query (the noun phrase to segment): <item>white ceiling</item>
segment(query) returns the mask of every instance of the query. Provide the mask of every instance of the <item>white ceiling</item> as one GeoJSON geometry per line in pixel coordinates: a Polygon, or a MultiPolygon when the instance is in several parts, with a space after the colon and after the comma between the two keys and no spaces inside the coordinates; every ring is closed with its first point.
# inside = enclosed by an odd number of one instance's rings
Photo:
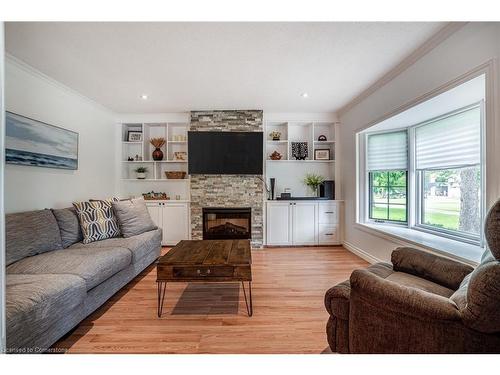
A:
{"type": "Polygon", "coordinates": [[[444,23],[142,23],[6,23],[6,48],[7,52],[84,95],[117,112],[124,113],[151,113],[209,109],[261,109],[271,112],[334,112],[347,103],[396,65],[441,28],[444,23]],[[139,98],[144,92],[150,98],[145,101],[139,98]],[[306,91],[310,98],[304,99],[299,95],[306,91]]]}

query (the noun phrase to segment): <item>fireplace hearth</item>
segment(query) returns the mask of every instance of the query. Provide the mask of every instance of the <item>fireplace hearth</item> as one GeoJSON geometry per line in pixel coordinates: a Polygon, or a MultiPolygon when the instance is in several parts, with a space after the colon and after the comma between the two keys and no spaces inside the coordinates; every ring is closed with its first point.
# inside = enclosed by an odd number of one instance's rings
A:
{"type": "Polygon", "coordinates": [[[251,239],[251,208],[203,208],[203,239],[251,239]]]}

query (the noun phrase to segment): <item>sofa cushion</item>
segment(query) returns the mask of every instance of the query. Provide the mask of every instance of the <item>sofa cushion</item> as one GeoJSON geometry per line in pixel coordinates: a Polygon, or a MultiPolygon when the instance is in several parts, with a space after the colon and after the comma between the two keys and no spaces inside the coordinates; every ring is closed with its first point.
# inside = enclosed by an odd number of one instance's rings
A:
{"type": "Polygon", "coordinates": [[[77,212],[83,235],[83,242],[88,243],[105,239],[119,236],[120,234],[118,223],[112,209],[112,200],[103,200],[99,201],[82,202],[74,202],[73,204],[77,212]]]}
{"type": "Polygon", "coordinates": [[[28,275],[51,274],[63,275],[68,274],[78,276],[85,280],[87,290],[91,289],[125,268],[131,263],[131,254],[129,250],[124,248],[70,248],[41,254],[21,260],[7,267],[7,274],[24,274],[28,275]]]}
{"type": "Polygon", "coordinates": [[[5,217],[6,243],[6,266],[24,258],[49,251],[61,249],[62,245],[58,224],[51,210],[45,210],[31,211],[27,212],[8,214],[5,217]]]}
{"type": "Polygon", "coordinates": [[[63,247],[66,248],[70,246],[75,243],[83,241],[83,236],[78,218],[75,207],[69,207],[71,208],[57,209],[51,209],[57,221],[59,228],[63,247]]]}
{"type": "Polygon", "coordinates": [[[33,338],[41,335],[57,321],[66,319],[77,308],[82,305],[86,295],[86,288],[84,280],[78,276],[72,275],[51,275],[47,274],[37,275],[25,275],[9,274],[6,278],[6,309],[7,347],[14,348],[30,347],[33,338]]]}
{"type": "Polygon", "coordinates": [[[105,247],[119,247],[128,249],[132,255],[132,262],[136,263],[151,252],[156,252],[158,257],[160,254],[162,233],[160,228],[155,230],[143,233],[139,235],[127,238],[113,238],[100,241],[94,242],[88,244],[78,243],[71,246],[70,249],[77,249],[81,248],[86,249],[93,249],[105,247]]]}
{"type": "Polygon", "coordinates": [[[139,198],[135,199],[115,202],[111,203],[118,222],[122,235],[126,238],[134,236],[156,229],[157,227],[150,216],[143,198],[139,198]]]}

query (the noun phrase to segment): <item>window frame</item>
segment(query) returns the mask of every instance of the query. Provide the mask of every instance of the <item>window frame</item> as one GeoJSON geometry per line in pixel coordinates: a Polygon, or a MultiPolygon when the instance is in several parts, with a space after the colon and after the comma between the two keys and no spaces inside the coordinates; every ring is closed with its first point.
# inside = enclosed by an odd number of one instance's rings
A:
{"type": "MultiPolygon", "coordinates": [[[[360,207],[363,214],[358,216],[366,223],[370,224],[399,226],[467,243],[484,247],[484,234],[481,230],[478,236],[463,232],[422,224],[424,202],[422,197],[423,189],[423,172],[416,169],[415,163],[416,153],[416,137],[415,133],[416,128],[465,111],[476,107],[480,107],[480,162],[479,166],[481,179],[480,184],[480,222],[484,223],[485,210],[486,186],[485,131],[485,100],[481,100],[416,124],[401,128],[372,132],[367,131],[363,132],[359,149],[364,153],[363,163],[360,167],[363,171],[364,181],[359,181],[364,191],[364,202],[360,207]],[[367,139],[369,135],[393,132],[398,132],[407,130],[408,150],[408,166],[406,171],[407,187],[406,185],[407,203],[406,222],[389,220],[374,219],[370,218],[371,208],[371,172],[377,171],[367,171],[368,145],[367,139]]],[[[452,167],[457,169],[472,166],[470,165],[459,165],[452,167]]],[[[453,168],[440,168],[444,170],[453,168]]]]}
{"type": "MultiPolygon", "coordinates": [[[[372,222],[379,224],[386,223],[391,223],[401,225],[407,225],[408,223],[409,211],[408,206],[408,169],[404,170],[402,169],[398,170],[394,170],[389,170],[367,171],[368,175],[368,208],[367,213],[368,219],[372,222]],[[386,219],[382,219],[376,218],[371,217],[371,212],[372,206],[374,203],[373,198],[372,173],[389,173],[395,171],[404,171],[405,173],[406,187],[405,185],[406,193],[406,204],[395,204],[398,205],[405,206],[406,221],[386,219]]],[[[388,209],[388,216],[389,218],[390,206],[389,189],[391,186],[388,181],[388,185],[386,187],[388,191],[387,205],[388,209]]],[[[403,186],[395,186],[400,188],[403,186]]],[[[388,179],[389,181],[389,174],[388,179]]]]}
{"type": "MultiPolygon", "coordinates": [[[[432,169],[425,170],[416,171],[418,183],[417,190],[415,195],[416,201],[416,222],[413,228],[428,233],[435,234],[439,233],[440,236],[473,244],[479,245],[482,237],[481,232],[476,236],[470,233],[438,227],[426,224],[422,221],[424,217],[424,197],[423,199],[424,190],[423,185],[426,171],[432,171],[432,169]]],[[[481,217],[480,220],[482,223],[482,199],[480,199],[480,213],[481,217]]],[[[435,170],[456,169],[460,169],[464,167],[456,167],[454,168],[447,168],[437,169],[435,170]]],[[[481,175],[481,187],[483,179],[481,175]]],[[[481,171],[481,166],[476,164],[475,166],[479,166],[481,171]]],[[[471,167],[469,165],[465,167],[471,167]]]]}

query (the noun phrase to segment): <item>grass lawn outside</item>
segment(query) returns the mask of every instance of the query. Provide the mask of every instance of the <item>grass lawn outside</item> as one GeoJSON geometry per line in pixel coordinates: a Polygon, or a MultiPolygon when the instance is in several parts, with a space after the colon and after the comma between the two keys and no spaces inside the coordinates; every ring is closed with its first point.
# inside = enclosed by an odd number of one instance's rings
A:
{"type": "MultiPolygon", "coordinates": [[[[444,197],[425,199],[425,210],[424,223],[428,225],[454,230],[458,230],[459,222],[460,200],[444,197]]],[[[372,213],[371,217],[375,219],[380,219],[387,220],[388,208],[389,210],[389,220],[400,221],[406,221],[406,209],[404,206],[394,205],[386,205],[376,203],[372,208],[372,213]]],[[[405,203],[403,199],[399,200],[393,199],[391,203],[405,203]]]]}

